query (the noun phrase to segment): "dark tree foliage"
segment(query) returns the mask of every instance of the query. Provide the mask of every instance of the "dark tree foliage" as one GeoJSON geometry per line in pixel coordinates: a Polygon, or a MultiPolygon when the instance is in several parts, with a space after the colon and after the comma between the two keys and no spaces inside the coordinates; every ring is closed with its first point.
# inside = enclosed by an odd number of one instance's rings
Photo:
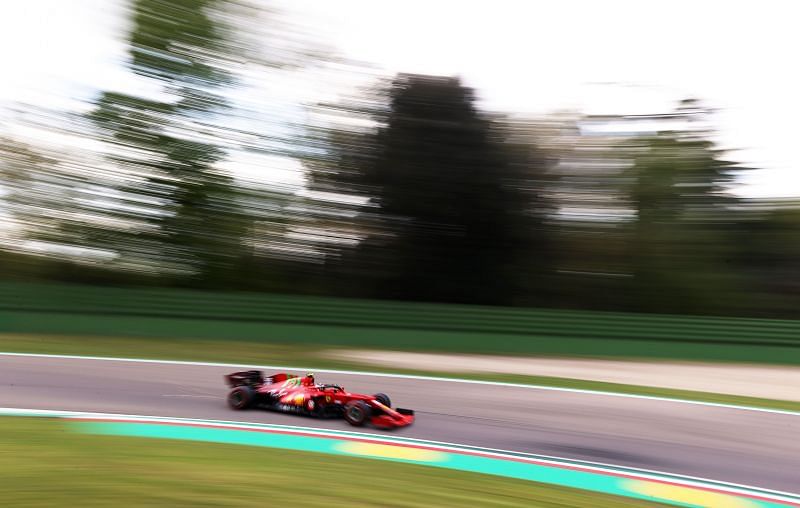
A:
{"type": "Polygon", "coordinates": [[[742,239],[737,250],[738,256],[736,268],[747,277],[749,284],[746,295],[746,312],[762,316],[786,316],[795,319],[800,305],[800,203],[795,202],[786,207],[775,208],[765,212],[752,212],[749,220],[742,223],[740,233],[742,239]]]}
{"type": "Polygon", "coordinates": [[[402,74],[396,78],[389,91],[388,107],[376,132],[357,135],[341,134],[333,139],[338,169],[320,177],[331,189],[368,196],[373,208],[367,207],[364,213],[378,217],[379,225],[342,264],[347,276],[365,282],[367,296],[408,300],[464,302],[496,304],[511,303],[526,275],[520,258],[537,259],[537,246],[531,246],[539,218],[532,204],[533,196],[525,170],[514,157],[520,155],[504,145],[492,123],[476,111],[474,93],[456,79],[402,74]]]}

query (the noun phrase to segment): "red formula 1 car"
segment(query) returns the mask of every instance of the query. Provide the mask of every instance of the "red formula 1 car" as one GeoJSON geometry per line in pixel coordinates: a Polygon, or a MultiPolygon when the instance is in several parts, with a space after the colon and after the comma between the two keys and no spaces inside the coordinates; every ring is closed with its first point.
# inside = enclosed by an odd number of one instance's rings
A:
{"type": "Polygon", "coordinates": [[[241,410],[253,407],[262,407],[283,412],[300,414],[317,417],[342,417],[353,426],[361,426],[367,423],[379,428],[389,429],[407,426],[414,422],[414,411],[400,408],[392,409],[389,397],[384,394],[366,395],[347,392],[342,386],[331,384],[317,384],[312,373],[302,377],[280,372],[264,378],[262,371],[253,370],[233,373],[225,376],[226,383],[232,388],[228,395],[228,403],[231,408],[241,410]]]}

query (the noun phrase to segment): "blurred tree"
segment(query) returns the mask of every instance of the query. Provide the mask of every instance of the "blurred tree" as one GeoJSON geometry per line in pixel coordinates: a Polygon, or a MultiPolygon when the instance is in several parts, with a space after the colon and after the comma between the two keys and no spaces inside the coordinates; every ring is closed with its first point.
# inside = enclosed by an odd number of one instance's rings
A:
{"type": "MultiPolygon", "coordinates": [[[[739,246],[740,257],[736,267],[747,277],[749,285],[744,296],[746,303],[743,313],[766,317],[784,317],[795,318],[800,304],[800,203],[794,202],[782,203],[766,202],[766,210],[754,210],[750,212],[751,219],[742,223],[741,235],[743,240],[739,246]]],[[[757,208],[755,203],[747,208],[757,208]]]]}
{"type": "Polygon", "coordinates": [[[54,171],[57,165],[56,160],[24,143],[7,137],[0,137],[0,192],[3,196],[3,206],[0,221],[8,243],[14,243],[16,248],[20,248],[20,242],[31,238],[33,234],[48,228],[51,224],[48,215],[54,204],[65,199],[57,193],[63,189],[58,183],[63,178],[54,171]]]}
{"type": "Polygon", "coordinates": [[[541,161],[528,166],[545,168],[540,177],[544,198],[537,201],[548,205],[546,229],[552,260],[552,269],[533,291],[539,298],[533,302],[550,306],[591,309],[619,309],[624,307],[622,302],[629,265],[625,256],[624,222],[632,216],[623,183],[622,171],[629,165],[629,139],[625,136],[593,131],[592,127],[608,121],[608,117],[587,116],[578,112],[565,110],[537,118],[530,118],[512,128],[512,137],[522,139],[522,146],[534,147],[541,161]]]}
{"type": "Polygon", "coordinates": [[[78,248],[70,231],[75,224],[87,230],[94,221],[91,205],[82,205],[90,195],[87,191],[91,190],[84,182],[84,176],[71,162],[71,154],[35,147],[12,138],[0,138],[0,195],[4,197],[0,210],[0,247],[4,252],[0,253],[1,274],[3,278],[72,280],[79,271],[78,280],[84,280],[91,271],[103,271],[88,267],[102,259],[108,260],[110,253],[101,249],[90,250],[78,248]],[[81,267],[76,270],[65,258],[81,261],[81,267]]]}
{"type": "Polygon", "coordinates": [[[316,164],[313,177],[318,188],[367,198],[361,217],[371,224],[367,238],[341,262],[346,280],[366,283],[365,295],[394,299],[499,304],[513,302],[525,277],[519,271],[542,257],[542,245],[531,246],[540,219],[525,162],[528,155],[517,147],[509,148],[502,145],[499,131],[476,111],[472,89],[463,86],[458,79],[402,74],[395,79],[388,93],[388,109],[362,102],[341,108],[345,115],[372,111],[375,128],[345,129],[330,137],[332,165],[316,164]]]}
{"type": "Polygon", "coordinates": [[[499,115],[491,121],[492,145],[508,163],[504,174],[498,174],[501,190],[509,195],[511,208],[506,212],[511,220],[510,232],[513,236],[513,247],[507,254],[506,269],[514,272],[508,274],[513,281],[508,288],[507,303],[526,306],[552,306],[557,293],[554,277],[559,255],[555,240],[556,230],[553,226],[553,216],[557,212],[554,191],[561,177],[553,170],[557,161],[556,152],[544,147],[542,142],[552,125],[540,119],[499,115]]]}
{"type": "Polygon", "coordinates": [[[113,146],[110,157],[130,175],[136,175],[122,191],[138,198],[141,203],[155,204],[155,209],[145,216],[146,227],[128,231],[100,231],[98,236],[84,235],[89,243],[100,242],[114,249],[124,259],[147,270],[162,270],[166,267],[175,274],[191,276],[190,280],[201,285],[219,286],[229,279],[242,250],[242,238],[247,228],[231,177],[212,167],[225,155],[209,119],[227,107],[226,99],[214,91],[231,82],[225,34],[214,17],[214,9],[222,2],[215,0],[136,0],[133,5],[133,26],[130,38],[131,68],[135,74],[162,84],[155,99],[115,92],[103,92],[91,117],[113,146]]]}
{"type": "Polygon", "coordinates": [[[626,175],[630,180],[630,199],[636,213],[630,246],[632,263],[631,307],[636,310],[659,312],[713,313],[727,312],[736,305],[733,300],[740,296],[742,288],[731,263],[737,249],[736,232],[740,218],[734,208],[738,201],[728,190],[735,173],[744,169],[724,159],[722,153],[713,146],[707,124],[709,112],[694,100],[685,100],[675,114],[664,116],[668,126],[656,135],[642,139],[636,144],[637,152],[626,175]]]}

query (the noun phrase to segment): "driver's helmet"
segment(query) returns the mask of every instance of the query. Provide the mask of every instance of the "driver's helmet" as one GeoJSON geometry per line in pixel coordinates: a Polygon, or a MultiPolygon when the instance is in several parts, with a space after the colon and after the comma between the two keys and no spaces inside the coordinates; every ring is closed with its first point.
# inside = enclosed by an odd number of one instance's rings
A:
{"type": "Polygon", "coordinates": [[[307,373],[303,383],[306,385],[311,386],[315,385],[315,378],[313,373],[307,373]]]}

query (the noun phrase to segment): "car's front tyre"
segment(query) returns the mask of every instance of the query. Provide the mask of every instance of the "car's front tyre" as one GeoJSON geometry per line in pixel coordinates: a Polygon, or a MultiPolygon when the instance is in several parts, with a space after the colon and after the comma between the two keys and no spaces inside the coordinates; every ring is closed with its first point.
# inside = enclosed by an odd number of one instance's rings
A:
{"type": "Polygon", "coordinates": [[[352,401],[346,404],[344,412],[344,417],[347,422],[354,426],[363,426],[369,418],[370,414],[370,407],[363,401],[358,400],[356,401],[352,401]]]}
{"type": "Polygon", "coordinates": [[[375,395],[374,393],[374,398],[379,402],[384,405],[384,406],[391,407],[391,401],[388,395],[387,395],[383,393],[376,393],[375,395]]]}

